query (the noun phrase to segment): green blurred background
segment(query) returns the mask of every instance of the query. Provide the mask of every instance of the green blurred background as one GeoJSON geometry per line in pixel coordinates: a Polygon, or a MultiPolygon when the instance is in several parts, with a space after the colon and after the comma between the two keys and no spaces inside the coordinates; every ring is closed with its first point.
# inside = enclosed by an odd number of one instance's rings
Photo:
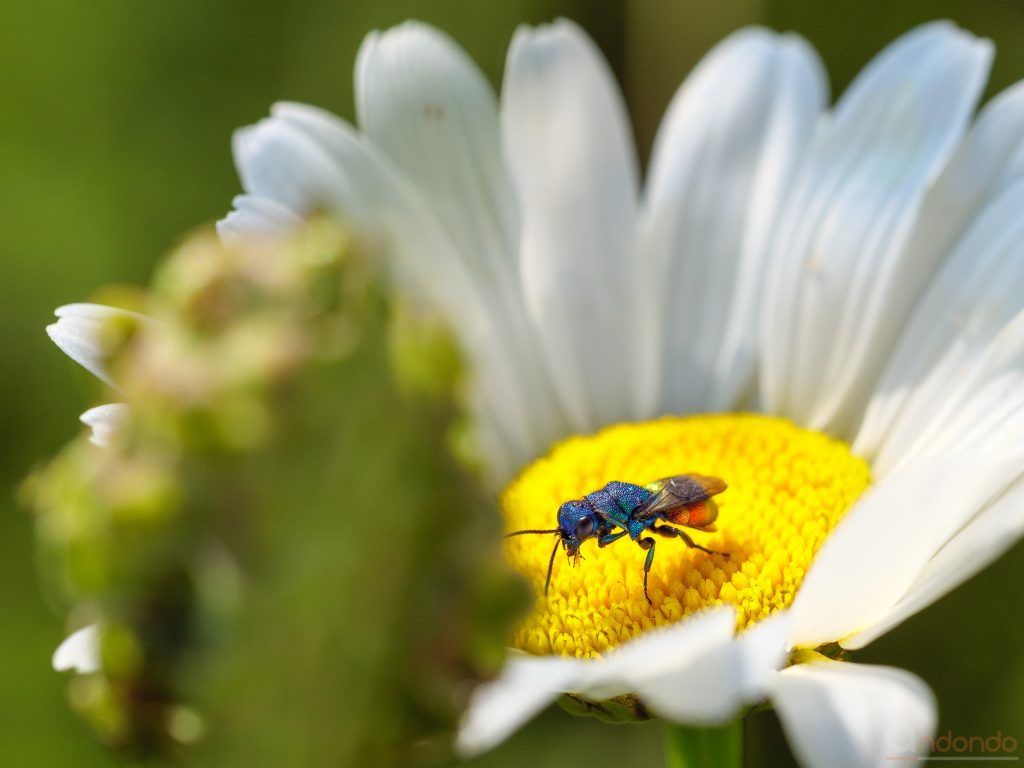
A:
{"type": "MultiPolygon", "coordinates": [[[[0,9],[0,169],[0,250],[4,322],[0,410],[3,494],[0,505],[0,763],[14,765],[116,765],[66,707],[63,678],[49,670],[49,656],[64,634],[61,619],[37,586],[30,518],[13,500],[19,478],[77,431],[77,416],[95,401],[96,386],[48,342],[42,330],[57,305],[86,298],[104,283],[145,281],[155,261],[187,230],[220,217],[239,188],[228,150],[231,131],[264,115],[270,103],[280,99],[308,101],[352,117],[351,69],[357,47],[365,32],[416,16],[452,33],[496,83],[514,26],[563,15],[576,19],[595,37],[621,77],[644,155],[672,91],[699,57],[724,34],[749,22],[795,30],[813,42],[828,66],[836,93],[883,44],[920,21],[944,16],[996,42],[997,54],[989,94],[1024,76],[1024,5],[1018,0],[902,0],[873,4],[855,0],[736,0],[597,2],[562,0],[374,0],[292,0],[286,3],[254,0],[7,0],[0,9]]],[[[941,732],[987,736],[998,731],[1024,739],[1024,625],[1019,605],[1024,578],[1024,549],[1020,545],[984,574],[880,641],[857,658],[910,668],[930,682],[941,702],[941,732]]],[[[656,727],[610,727],[551,710],[478,764],[552,766],[660,763],[660,736],[656,727]]],[[[751,721],[751,764],[776,765],[791,760],[771,713],[751,721]]]]}

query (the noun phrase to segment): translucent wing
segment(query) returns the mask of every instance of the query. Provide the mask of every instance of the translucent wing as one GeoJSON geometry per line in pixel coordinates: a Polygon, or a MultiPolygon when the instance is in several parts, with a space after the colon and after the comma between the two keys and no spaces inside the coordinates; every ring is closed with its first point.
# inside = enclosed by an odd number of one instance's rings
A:
{"type": "Polygon", "coordinates": [[[719,478],[694,474],[688,474],[669,477],[651,483],[646,486],[653,493],[634,510],[634,517],[640,520],[648,520],[657,515],[682,507],[701,503],[727,489],[727,484],[719,478]]]}

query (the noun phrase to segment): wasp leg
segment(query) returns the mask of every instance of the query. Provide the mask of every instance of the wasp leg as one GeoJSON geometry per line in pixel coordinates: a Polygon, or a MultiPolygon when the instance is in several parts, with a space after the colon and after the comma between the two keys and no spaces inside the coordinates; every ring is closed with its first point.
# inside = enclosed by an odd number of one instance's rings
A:
{"type": "Polygon", "coordinates": [[[648,553],[645,561],[644,570],[644,589],[645,597],[649,604],[653,605],[648,593],[648,575],[653,562],[656,542],[653,538],[647,537],[643,537],[636,543],[648,553]]]}
{"type": "Polygon", "coordinates": [[[669,537],[676,537],[680,538],[691,548],[695,548],[710,554],[719,554],[728,557],[728,553],[712,550],[695,543],[690,536],[681,530],[666,525],[656,526],[649,529],[662,536],[669,537]]]}
{"type": "Polygon", "coordinates": [[[619,539],[628,534],[628,530],[622,530],[618,532],[606,534],[598,538],[598,543],[599,547],[603,547],[619,539]]]}

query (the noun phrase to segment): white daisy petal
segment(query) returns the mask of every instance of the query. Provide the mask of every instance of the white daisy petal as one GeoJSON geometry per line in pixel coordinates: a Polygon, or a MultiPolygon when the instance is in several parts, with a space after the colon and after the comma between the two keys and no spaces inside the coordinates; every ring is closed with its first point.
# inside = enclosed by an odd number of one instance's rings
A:
{"type": "Polygon", "coordinates": [[[563,404],[577,430],[584,431],[631,416],[635,412],[638,323],[632,308],[639,297],[639,281],[634,257],[637,210],[637,170],[628,121],[613,76],[590,39],[571,22],[561,21],[546,27],[518,30],[510,47],[504,80],[501,113],[504,144],[521,214],[521,271],[526,304],[563,404]]]}
{"type": "Polygon", "coordinates": [[[904,258],[931,268],[936,267],[955,247],[976,217],[991,203],[1024,177],[1024,83],[1019,83],[1001,93],[982,109],[976,121],[925,198],[907,246],[904,258]]]}
{"type": "Polygon", "coordinates": [[[55,311],[58,321],[45,329],[51,339],[63,352],[111,387],[117,388],[111,378],[108,366],[111,350],[105,341],[104,330],[106,324],[118,318],[134,322],[145,321],[144,316],[126,310],[100,305],[79,303],[62,306],[55,311]]]}
{"type": "Polygon", "coordinates": [[[99,671],[101,667],[100,650],[100,630],[98,624],[91,624],[74,632],[65,639],[55,651],[52,657],[52,665],[55,671],[73,671],[80,674],[87,674],[99,671]]]}
{"type": "Polygon", "coordinates": [[[130,417],[129,405],[116,403],[101,405],[90,409],[82,414],[80,420],[91,429],[90,442],[100,447],[109,447],[118,430],[122,428],[130,417]]]}
{"type": "Polygon", "coordinates": [[[827,99],[827,78],[815,53],[801,38],[748,28],[731,36],[714,48],[678,90],[662,123],[653,148],[642,235],[647,283],[639,309],[649,307],[655,315],[652,329],[643,335],[653,343],[646,374],[641,380],[653,384],[645,414],[735,408],[739,395],[749,387],[756,359],[756,328],[770,232],[798,162],[827,99]],[[659,379],[657,367],[659,360],[664,368],[659,379]]]}
{"type": "Polygon", "coordinates": [[[854,82],[817,133],[779,224],[762,325],[763,359],[762,392],[766,408],[814,428],[827,428],[841,434],[850,432],[857,423],[900,322],[907,312],[906,299],[914,297],[930,275],[930,265],[906,260],[904,246],[926,190],[959,141],[985,81],[991,54],[990,45],[945,23],[933,23],[905,35],[876,58],[854,82]]]}
{"type": "Polygon", "coordinates": [[[324,209],[343,214],[364,226],[368,216],[363,191],[353,188],[352,176],[364,176],[364,187],[378,170],[357,136],[349,129],[345,136],[351,167],[340,168],[333,162],[328,150],[288,121],[275,116],[236,131],[232,143],[235,161],[243,186],[250,196],[272,201],[277,206],[302,218],[324,209]]]}
{"type": "Polygon", "coordinates": [[[883,619],[864,631],[844,640],[843,646],[852,649],[863,647],[908,618],[937,600],[994,561],[1024,536],[1024,484],[1018,482],[1011,490],[976,517],[927,563],[904,597],[889,611],[883,619]]]}
{"type": "Polygon", "coordinates": [[[1006,89],[984,106],[971,129],[959,146],[926,198],[909,247],[936,254],[947,253],[968,224],[986,205],[1024,176],[1024,81],[1006,89]]]}
{"type": "Polygon", "coordinates": [[[792,604],[793,624],[792,645],[810,647],[841,639],[864,630],[883,619],[893,606],[904,596],[928,561],[965,525],[1019,477],[1024,467],[1024,453],[1019,450],[1003,454],[982,453],[954,454],[920,461],[890,476],[868,490],[821,546],[792,604]]]}
{"type": "Polygon", "coordinates": [[[517,464],[532,458],[564,421],[551,411],[553,404],[534,386],[537,378],[521,375],[530,366],[516,355],[516,347],[500,343],[507,329],[497,324],[486,297],[476,287],[462,256],[411,184],[345,123],[321,110],[296,104],[279,104],[274,107],[273,117],[254,126],[237,141],[239,162],[246,164],[251,192],[273,196],[273,178],[296,176],[296,182],[283,184],[285,194],[277,200],[304,215],[324,207],[355,227],[359,234],[391,253],[401,281],[413,287],[446,315],[472,362],[488,409],[497,421],[489,421],[501,434],[487,440],[489,445],[507,444],[509,457],[494,456],[496,474],[507,477],[517,464]],[[302,166],[312,163],[317,167],[307,175],[302,166]]]}
{"type": "Polygon", "coordinates": [[[472,256],[467,265],[483,273],[478,282],[500,286],[505,299],[518,303],[516,265],[517,226],[513,193],[502,156],[497,101],[489,85],[471,60],[445,34],[420,23],[408,22],[385,33],[368,35],[358,55],[356,74],[356,94],[360,125],[371,140],[420,192],[458,248],[472,256]]]}
{"type": "Polygon", "coordinates": [[[856,451],[873,458],[876,472],[883,473],[910,459],[918,450],[929,445],[925,433],[928,427],[942,427],[939,417],[970,392],[965,385],[978,386],[965,374],[977,366],[1005,327],[1024,307],[1024,222],[1019,214],[1024,206],[1024,180],[1019,181],[992,199],[978,215],[920,301],[876,389],[855,444],[856,451]]]}
{"type": "Polygon", "coordinates": [[[269,198],[249,195],[239,195],[232,200],[233,209],[225,218],[217,223],[217,231],[223,241],[229,244],[258,238],[285,236],[297,230],[302,225],[302,218],[285,206],[269,198]]]}
{"type": "MultiPolygon", "coordinates": [[[[972,319],[958,336],[951,334],[946,340],[946,351],[925,380],[917,383],[911,396],[905,404],[873,464],[877,474],[883,475],[922,457],[941,455],[945,453],[1014,448],[1024,440],[1024,309],[1019,310],[1014,318],[990,340],[983,338],[1001,315],[1011,310],[1004,305],[1024,302],[1014,296],[998,297],[992,295],[986,305],[972,309],[972,319]]],[[[1018,288],[1024,290],[1024,281],[1018,288]]]]}
{"type": "MultiPolygon", "coordinates": [[[[539,434],[533,454],[543,451],[555,439],[564,435],[565,423],[554,398],[554,390],[527,318],[519,282],[518,247],[518,220],[511,182],[505,169],[496,99],[486,80],[473,63],[447,36],[424,24],[408,22],[387,32],[368,36],[359,53],[356,76],[356,94],[361,128],[418,192],[423,203],[429,207],[458,252],[475,289],[495,317],[495,327],[505,332],[500,344],[506,355],[517,361],[521,381],[539,425],[551,427],[539,434]]],[[[413,257],[425,260],[420,248],[413,257]]]]}
{"type": "MultiPolygon", "coordinates": [[[[652,711],[669,720],[690,724],[719,725],[733,719],[741,707],[765,697],[776,672],[787,660],[788,616],[780,614],[758,624],[742,635],[735,636],[735,612],[730,608],[712,609],[665,631],[647,633],[623,648],[621,653],[610,653],[602,671],[609,676],[626,682],[626,687],[617,693],[634,691],[652,711]],[[654,635],[657,641],[648,644],[642,641],[654,635]]],[[[587,690],[594,690],[598,683],[592,680],[587,690]]],[[[615,692],[613,685],[606,692],[615,692]]]]}
{"type": "MultiPolygon", "coordinates": [[[[1016,242],[1020,240],[1018,212],[1022,205],[1024,169],[1024,82],[1003,91],[983,108],[980,115],[925,199],[907,246],[907,259],[925,265],[944,264],[938,279],[934,279],[907,323],[901,339],[873,395],[854,445],[860,455],[875,456],[896,420],[905,416],[908,395],[923,384],[925,391],[943,379],[948,371],[960,365],[956,358],[980,348],[984,335],[994,333],[1010,314],[993,312],[988,303],[994,299],[1006,307],[1008,297],[1021,293],[1016,242]],[[931,366],[938,367],[930,383],[923,383],[931,366]],[[940,360],[950,353],[944,372],[940,360]],[[961,344],[949,344],[950,338],[962,338],[961,344]],[[998,294],[1005,285],[1012,289],[998,294]],[[979,333],[978,320],[985,329],[979,333]]],[[[890,456],[900,452],[899,441],[890,441],[890,456]]],[[[889,462],[876,462],[876,471],[889,462]]],[[[1009,310],[1022,305],[1016,301],[1009,310]]]]}
{"type": "Polygon", "coordinates": [[[458,748],[462,754],[476,754],[498,743],[563,692],[576,692],[599,701],[635,692],[655,713],[678,722],[715,724],[730,720],[742,706],[766,696],[776,673],[786,660],[787,619],[784,613],[767,620],[737,638],[735,634],[735,612],[731,605],[702,612],[669,628],[645,633],[598,660],[586,661],[559,657],[511,656],[499,679],[481,686],[475,691],[458,736],[458,748]]]}
{"type": "Polygon", "coordinates": [[[937,706],[932,693],[923,681],[906,671],[885,667],[826,661],[791,666],[778,675],[772,699],[789,742],[800,762],[806,766],[829,766],[833,768],[865,768],[914,763],[914,757],[928,755],[921,749],[933,736],[937,718],[937,706]]]}
{"type": "Polygon", "coordinates": [[[689,669],[698,660],[718,649],[731,644],[735,634],[735,611],[730,605],[717,609],[711,609],[666,628],[647,632],[615,649],[602,659],[589,665],[590,674],[583,689],[579,692],[597,699],[605,699],[624,694],[646,690],[660,676],[689,669]]]}
{"type": "Polygon", "coordinates": [[[321,110],[300,104],[282,103],[274,106],[271,117],[235,134],[236,160],[243,183],[250,192],[272,198],[278,204],[304,217],[321,209],[336,214],[364,240],[391,250],[396,268],[417,290],[451,314],[456,322],[469,326],[476,322],[484,307],[454,246],[410,184],[369,144],[345,122],[321,110]]]}
{"type": "Polygon", "coordinates": [[[457,736],[456,749],[463,757],[481,753],[501,742],[565,691],[575,688],[575,684],[585,673],[586,662],[560,657],[537,657],[516,654],[508,659],[498,679],[480,686],[474,692],[457,736]]]}

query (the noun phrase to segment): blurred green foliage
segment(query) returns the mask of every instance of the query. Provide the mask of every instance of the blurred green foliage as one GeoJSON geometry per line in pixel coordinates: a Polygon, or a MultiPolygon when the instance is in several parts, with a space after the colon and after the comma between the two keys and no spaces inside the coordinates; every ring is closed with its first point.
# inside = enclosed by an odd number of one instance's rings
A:
{"type": "Polygon", "coordinates": [[[99,623],[102,669],[74,677],[69,687],[71,701],[104,742],[128,757],[188,756],[201,735],[199,764],[407,766],[445,756],[472,687],[498,671],[513,622],[529,606],[527,585],[500,556],[500,517],[444,448],[454,408],[447,398],[402,398],[393,383],[386,339],[389,305],[359,250],[332,226],[318,223],[296,240],[222,248],[212,231],[189,240],[159,269],[151,290],[136,299],[151,323],[132,316],[108,318],[102,329],[111,372],[131,413],[99,450],[81,435],[27,481],[23,495],[36,511],[46,581],[69,602],[75,623],[99,623]]]}
{"type": "MultiPolygon", "coordinates": [[[[881,46],[919,21],[945,16],[996,42],[997,55],[988,94],[1024,76],[1024,8],[1018,0],[831,0],[639,0],[609,2],[556,0],[345,1],[193,0],[11,0],[0,7],[0,89],[5,116],[0,126],[2,291],[6,333],[0,337],[4,373],[0,380],[0,472],[7,489],[0,510],[0,749],[5,764],[103,766],[113,762],[65,705],[65,680],[49,670],[49,656],[65,631],[38,580],[28,515],[14,505],[12,489],[33,465],[77,432],[77,414],[96,401],[98,386],[48,343],[42,331],[56,305],[86,298],[99,286],[114,281],[143,282],[157,259],[186,229],[220,216],[238,187],[229,153],[230,131],[263,115],[272,101],[285,98],[312,102],[351,117],[351,70],[356,48],[366,31],[414,16],[450,31],[496,83],[514,25],[564,15],[580,20],[606,51],[624,84],[641,146],[646,148],[672,90],[709,45],[737,26],[755,22],[802,33],[819,49],[830,71],[835,94],[881,46]]],[[[941,730],[984,735],[999,730],[1024,739],[1024,625],[1015,596],[1024,584],[1024,550],[1020,545],[985,573],[858,655],[861,660],[905,666],[927,678],[942,703],[941,730]]],[[[658,731],[647,726],[610,728],[553,710],[477,764],[483,765],[600,765],[658,761],[658,731]]],[[[777,766],[788,757],[771,713],[757,716],[750,726],[760,748],[752,763],[777,766]]]]}

